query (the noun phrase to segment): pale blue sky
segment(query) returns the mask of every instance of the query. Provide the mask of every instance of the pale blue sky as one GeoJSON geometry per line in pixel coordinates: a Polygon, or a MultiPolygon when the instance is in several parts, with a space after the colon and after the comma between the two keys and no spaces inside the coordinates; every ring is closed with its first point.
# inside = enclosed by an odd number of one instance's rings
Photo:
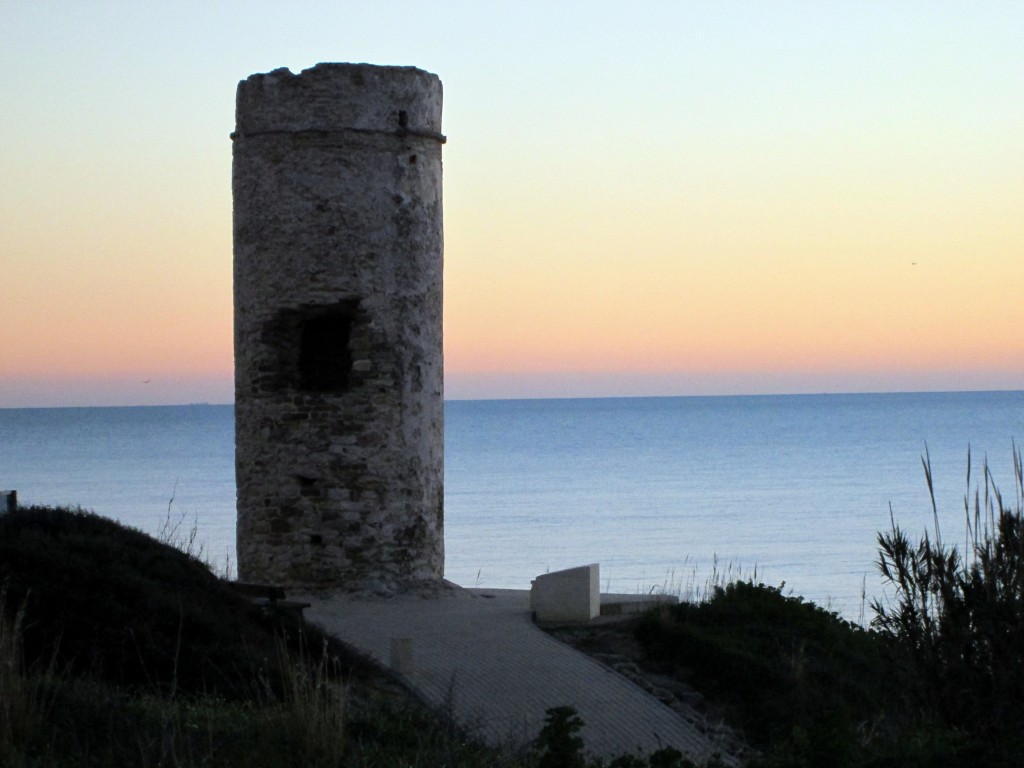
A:
{"type": "Polygon", "coordinates": [[[0,233],[0,405],[223,401],[231,398],[231,254],[230,143],[235,85],[247,75],[286,66],[296,72],[323,60],[415,65],[439,74],[445,85],[446,366],[449,397],[1006,388],[1021,387],[1024,259],[1024,2],[877,2],[51,2],[8,0],[0,5],[0,208],[5,222],[0,233]]]}

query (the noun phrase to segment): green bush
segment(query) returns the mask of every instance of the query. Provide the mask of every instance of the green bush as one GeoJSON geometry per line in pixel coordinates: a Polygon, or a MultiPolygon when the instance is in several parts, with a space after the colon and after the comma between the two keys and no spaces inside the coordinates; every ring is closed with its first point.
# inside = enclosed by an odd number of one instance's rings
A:
{"type": "Polygon", "coordinates": [[[578,734],[584,724],[573,706],[561,706],[547,709],[544,724],[537,739],[538,759],[537,768],[587,768],[587,762],[583,753],[584,742],[578,734]]]}
{"type": "Polygon", "coordinates": [[[800,751],[807,754],[812,764],[856,764],[862,749],[863,734],[870,733],[884,708],[887,687],[882,668],[883,647],[874,634],[800,598],[783,595],[782,589],[746,581],[715,588],[712,598],[702,603],[684,603],[647,614],[637,625],[637,636],[650,660],[667,672],[680,675],[723,709],[727,719],[739,727],[753,746],[767,753],[800,751]]]}
{"type": "Polygon", "coordinates": [[[874,601],[874,625],[901,653],[901,664],[896,668],[901,690],[909,707],[921,713],[923,720],[960,736],[968,749],[978,749],[988,761],[1021,760],[1024,741],[1019,734],[1024,711],[1024,515],[1022,511],[1024,484],[1020,451],[1014,448],[1015,504],[1007,503],[993,482],[987,463],[983,467],[982,489],[975,487],[971,501],[971,461],[968,453],[965,554],[942,540],[928,454],[922,459],[935,517],[934,538],[926,533],[915,546],[893,520],[891,531],[879,534],[879,568],[895,593],[888,602],[874,601]]]}

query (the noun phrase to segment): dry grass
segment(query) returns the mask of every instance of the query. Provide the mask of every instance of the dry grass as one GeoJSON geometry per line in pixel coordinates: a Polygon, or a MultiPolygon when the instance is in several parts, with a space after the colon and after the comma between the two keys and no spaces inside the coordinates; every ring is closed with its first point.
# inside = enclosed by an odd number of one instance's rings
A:
{"type": "Polygon", "coordinates": [[[9,768],[120,766],[240,766],[263,768],[292,765],[326,768],[381,765],[464,767],[516,763],[472,743],[430,713],[364,659],[310,627],[283,625],[249,606],[190,555],[82,510],[28,508],[0,519],[0,767],[9,768]]]}

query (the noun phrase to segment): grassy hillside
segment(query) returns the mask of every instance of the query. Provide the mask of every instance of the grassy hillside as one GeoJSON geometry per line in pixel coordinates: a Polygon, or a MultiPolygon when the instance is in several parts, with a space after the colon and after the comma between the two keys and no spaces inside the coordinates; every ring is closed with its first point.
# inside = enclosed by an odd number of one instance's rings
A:
{"type": "Polygon", "coordinates": [[[241,598],[197,559],[134,530],[81,510],[29,507],[0,518],[0,766],[245,766],[476,765],[497,763],[496,755],[464,740],[437,717],[422,708],[384,672],[313,628],[264,613],[241,598]]]}

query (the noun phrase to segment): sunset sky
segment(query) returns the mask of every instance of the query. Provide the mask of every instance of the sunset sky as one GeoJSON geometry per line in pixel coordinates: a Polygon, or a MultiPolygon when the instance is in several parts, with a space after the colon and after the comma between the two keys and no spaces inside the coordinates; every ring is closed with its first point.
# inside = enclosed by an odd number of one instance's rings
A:
{"type": "Polygon", "coordinates": [[[445,304],[446,394],[448,398],[1008,389],[1024,389],[1024,2],[557,2],[394,2],[192,2],[2,1],[0,21],[0,407],[232,401],[231,168],[235,86],[250,74],[288,66],[294,73],[325,60],[415,65],[440,75],[444,85],[445,304]]]}

